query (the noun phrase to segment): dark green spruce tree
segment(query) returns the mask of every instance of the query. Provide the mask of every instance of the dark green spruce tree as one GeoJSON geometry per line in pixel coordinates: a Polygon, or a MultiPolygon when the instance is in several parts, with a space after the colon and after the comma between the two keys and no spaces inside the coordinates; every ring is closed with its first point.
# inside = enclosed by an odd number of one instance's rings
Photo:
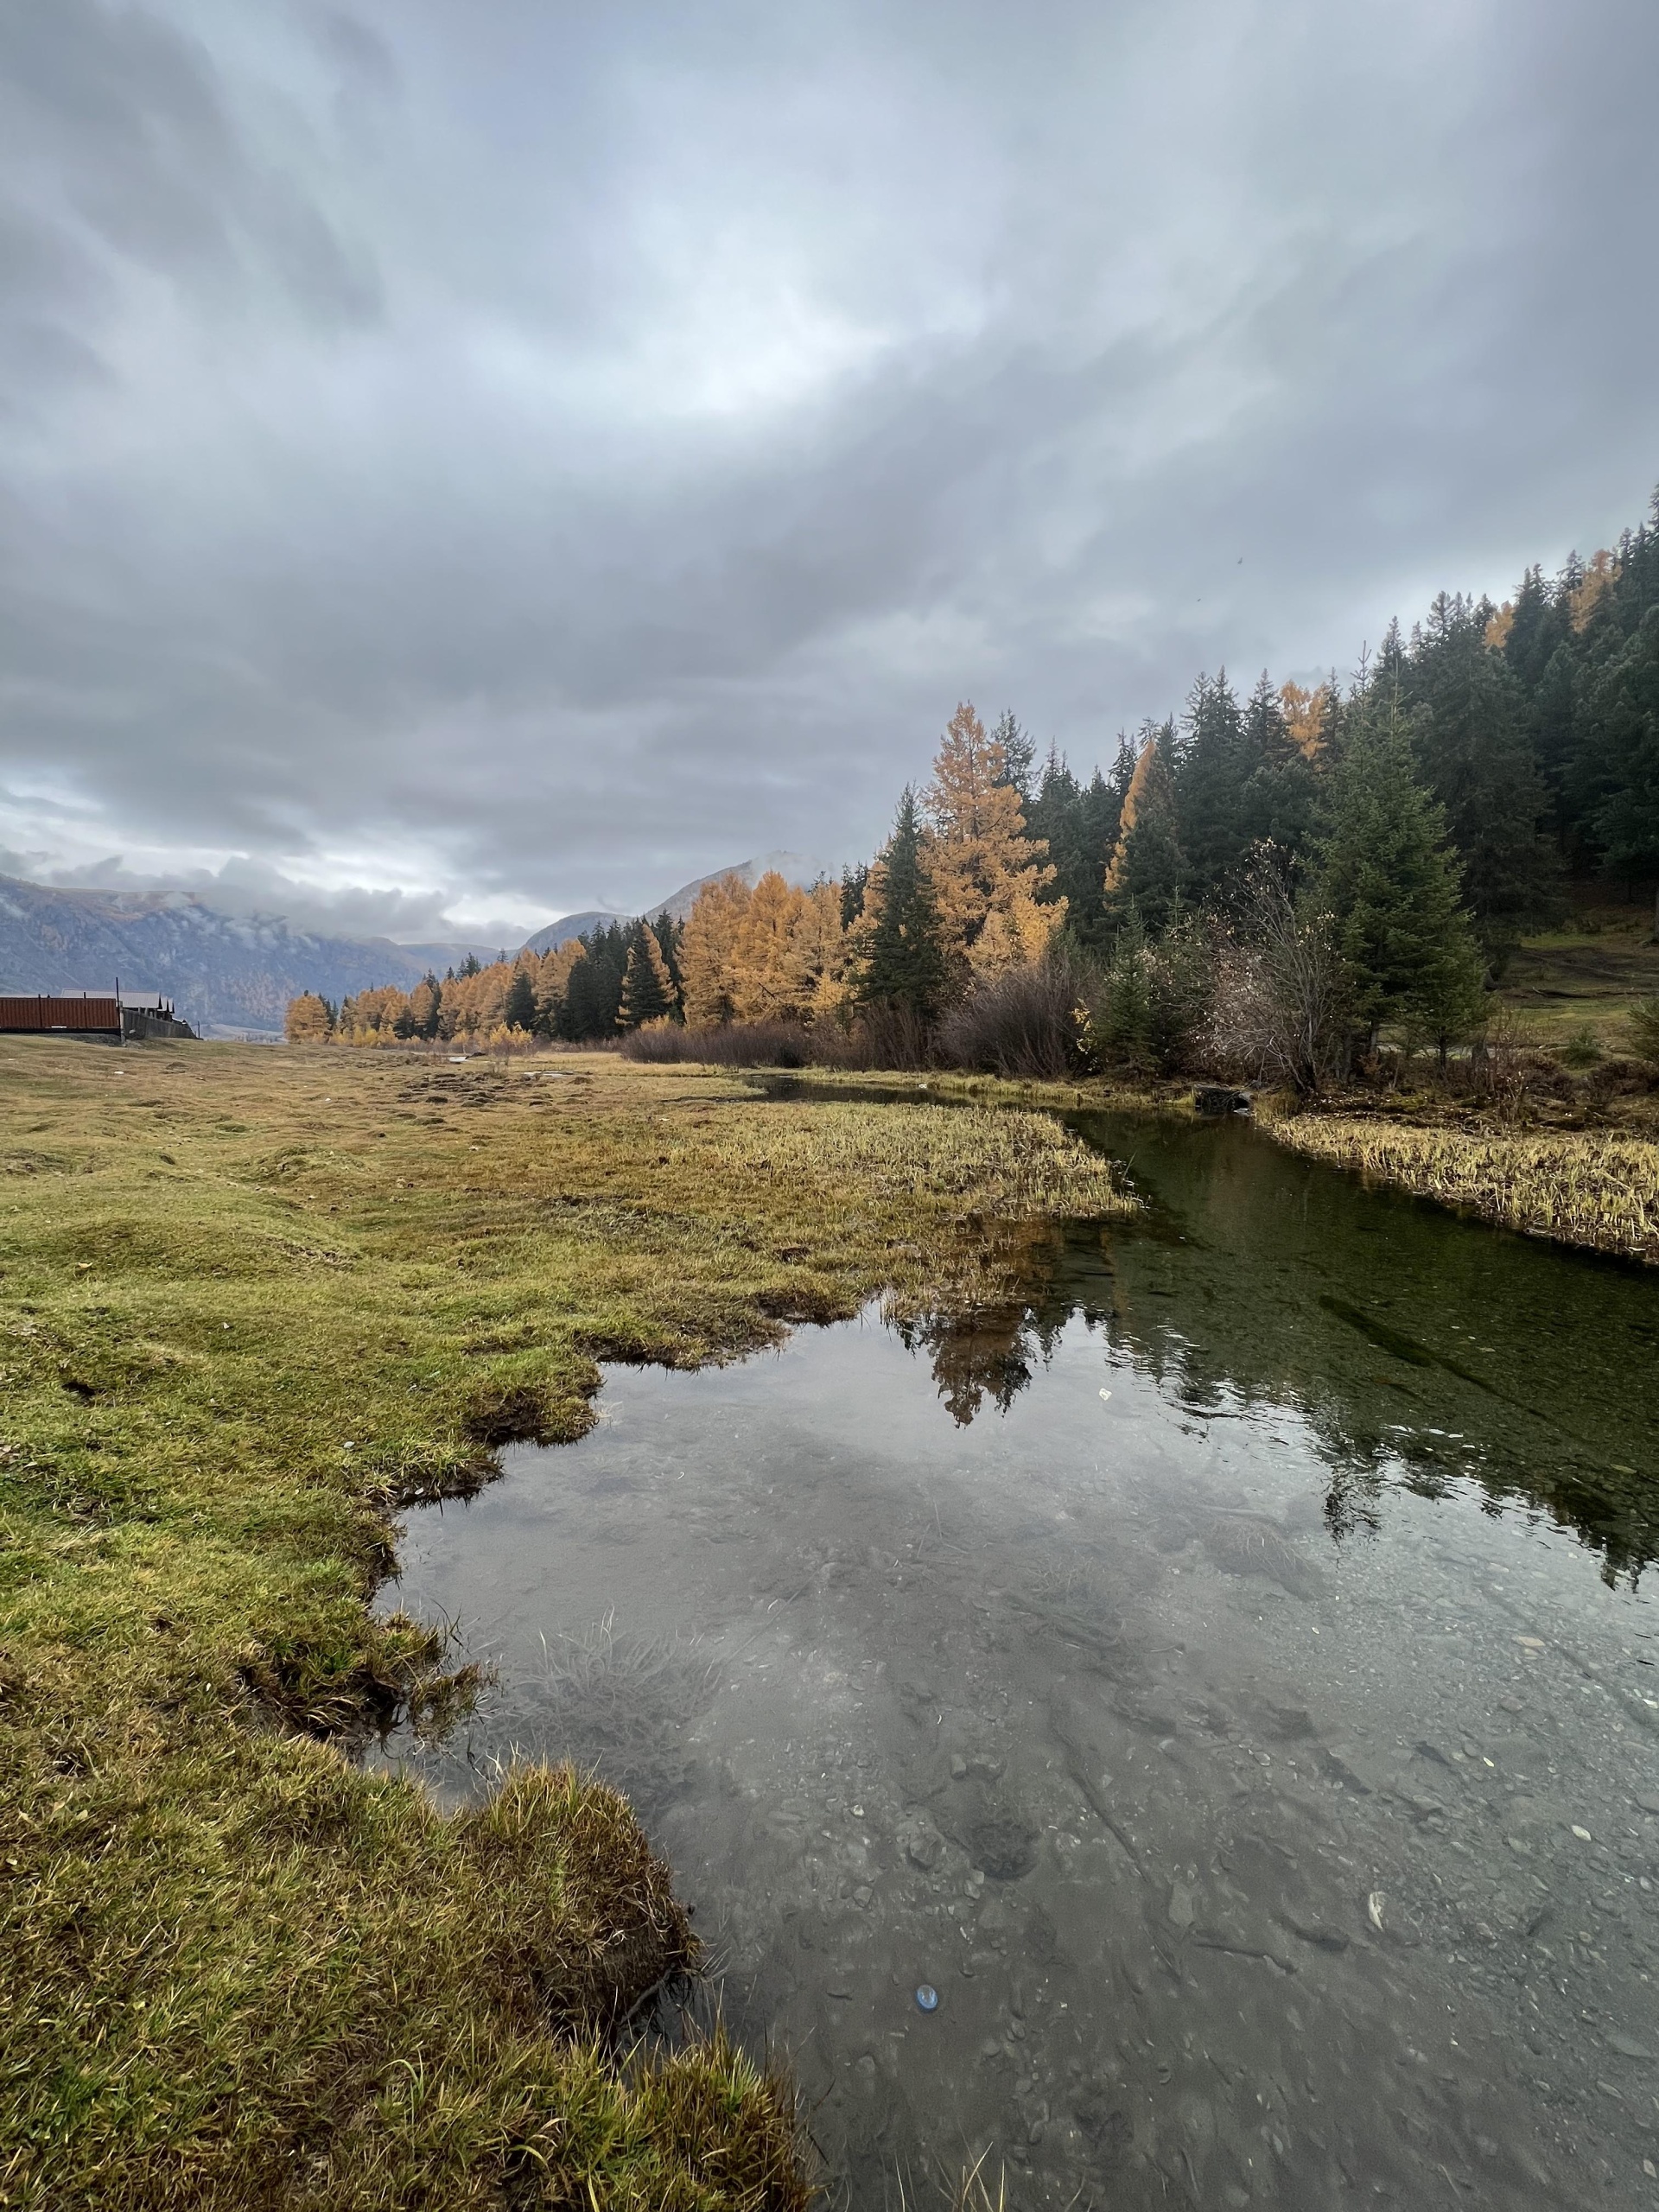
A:
{"type": "Polygon", "coordinates": [[[1487,958],[1499,969],[1522,934],[1552,918],[1560,906],[1557,861],[1544,827],[1549,803],[1534,750],[1524,690],[1501,653],[1486,642],[1493,610],[1489,602],[1440,594],[1402,671],[1402,696],[1410,714],[1420,773],[1445,810],[1448,831],[1461,860],[1465,897],[1487,958]]]}
{"type": "Polygon", "coordinates": [[[1187,866],[1183,887],[1190,901],[1203,906],[1222,904],[1237,881],[1248,841],[1244,795],[1252,765],[1244,749],[1243,721],[1236,699],[1224,670],[1214,678],[1201,674],[1189,696],[1184,719],[1185,740],[1171,761],[1175,808],[1174,830],[1187,866]]]}
{"type": "Polygon", "coordinates": [[[868,864],[861,863],[843,867],[839,886],[841,921],[843,930],[850,929],[861,912],[870,872],[868,864]]]}
{"type": "Polygon", "coordinates": [[[615,1025],[625,1032],[637,1030],[646,1023],[661,1020],[677,1010],[674,989],[657,931],[642,919],[634,923],[627,935],[627,948],[615,1025]]]}
{"type": "Polygon", "coordinates": [[[1249,770],[1242,794],[1243,830],[1246,849],[1269,842],[1294,870],[1306,855],[1314,836],[1318,804],[1318,779],[1313,765],[1291,734],[1279,694],[1264,670],[1243,712],[1242,741],[1249,770]]]}
{"type": "Polygon", "coordinates": [[[559,1017],[559,1034],[571,1042],[614,1036],[632,925],[600,924],[582,937],[586,956],[573,965],[559,1017]]]}
{"type": "Polygon", "coordinates": [[[520,966],[514,972],[508,987],[503,1007],[503,1020],[508,1027],[530,1033],[536,1027],[537,1012],[533,987],[526,969],[520,966]]]}
{"type": "Polygon", "coordinates": [[[1024,807],[1028,808],[1033,795],[1034,739],[1020,725],[1011,710],[1005,709],[991,733],[992,739],[1002,747],[1004,766],[1001,781],[1017,792],[1024,807]]]}
{"type": "Polygon", "coordinates": [[[1103,879],[1116,842],[1119,814],[1118,797],[1097,768],[1087,786],[1081,785],[1063,755],[1052,747],[1026,816],[1031,836],[1045,841],[1056,874],[1044,898],[1066,900],[1066,930],[1075,944],[1100,950],[1109,939],[1103,897],[1103,879]]]}
{"type": "Polygon", "coordinates": [[[1373,683],[1351,719],[1330,793],[1330,818],[1321,857],[1317,895],[1334,917],[1338,941],[1351,975],[1354,1007],[1371,1046],[1384,1025],[1426,1031],[1442,1049],[1478,1019],[1484,966],[1462,901],[1458,860],[1448,842],[1443,810],[1417,779],[1410,729],[1395,687],[1373,683]]]}
{"type": "Polygon", "coordinates": [[[893,830],[879,861],[881,873],[880,903],[858,980],[856,995],[861,1004],[906,1013],[925,1024],[933,1021],[944,1000],[948,973],[936,900],[925,865],[920,817],[913,790],[906,786],[897,812],[893,830]]]}
{"type": "Polygon", "coordinates": [[[675,920],[664,909],[652,919],[650,925],[656,938],[669,979],[674,1007],[677,1009],[682,1002],[683,982],[679,959],[680,947],[683,933],[683,924],[675,920]]]}
{"type": "Polygon", "coordinates": [[[1596,679],[1586,702],[1580,787],[1586,798],[1586,825],[1599,854],[1603,870],[1630,891],[1659,881],[1659,607],[1657,602],[1596,679]]]}
{"type": "Polygon", "coordinates": [[[1160,936],[1178,914],[1188,870],[1179,840],[1174,787],[1168,763],[1176,743],[1173,723],[1143,727],[1141,747],[1123,801],[1119,836],[1105,875],[1103,900],[1108,924],[1114,932],[1136,914],[1149,937],[1160,936]]]}

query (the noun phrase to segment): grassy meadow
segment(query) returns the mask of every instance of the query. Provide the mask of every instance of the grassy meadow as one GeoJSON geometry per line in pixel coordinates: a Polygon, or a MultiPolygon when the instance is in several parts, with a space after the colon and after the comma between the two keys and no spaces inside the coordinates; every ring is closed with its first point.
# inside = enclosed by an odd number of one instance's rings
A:
{"type": "Polygon", "coordinates": [[[996,1223],[1122,1210],[1108,1171],[1045,1116],[929,1105],[768,1103],[726,1076],[574,1055],[499,1065],[358,1052],[191,1045],[106,1048],[0,1040],[0,2205],[70,2208],[633,2207],[663,2212],[803,2203],[803,2139],[788,2083],[717,2039],[665,2055],[632,2044],[626,2024],[652,1991],[698,1971],[699,1947],[664,1867],[620,1797],[567,1770],[520,1770],[481,1808],[444,1815],[410,1782],[363,1772],[352,1753],[397,1713],[436,1727],[469,1689],[428,1625],[371,1615],[403,1503],[475,1487],[509,1438],[575,1439],[589,1425],[604,1357],[691,1364],[741,1354],[798,1320],[848,1315],[876,1293],[911,1307],[997,1295],[996,1223]]]}
{"type": "Polygon", "coordinates": [[[1506,967],[1497,995],[1527,1033],[1545,1048],[1557,1050],[1588,1040],[1605,1053],[1625,1052],[1624,1024],[1631,1011],[1643,1001],[1659,997],[1659,944],[1654,940],[1654,909],[1647,906],[1627,907],[1585,906],[1561,929],[1523,940],[1506,967]]]}

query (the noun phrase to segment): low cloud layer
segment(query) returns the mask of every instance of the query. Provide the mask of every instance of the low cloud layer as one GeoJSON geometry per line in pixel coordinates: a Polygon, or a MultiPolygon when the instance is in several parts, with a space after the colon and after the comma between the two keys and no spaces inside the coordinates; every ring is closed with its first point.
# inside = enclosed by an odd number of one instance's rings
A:
{"type": "Polygon", "coordinates": [[[1072,3],[551,10],[527,0],[266,8],[36,0],[0,20],[0,842],[55,879],[191,882],[411,938],[641,903],[708,868],[771,846],[866,853],[959,696],[1015,710],[1084,764],[1109,756],[1117,728],[1177,703],[1200,665],[1310,675],[1448,584],[1495,588],[1635,520],[1659,471],[1659,288],[1654,269],[1659,15],[1643,0],[1332,9],[1300,0],[1072,3]]]}

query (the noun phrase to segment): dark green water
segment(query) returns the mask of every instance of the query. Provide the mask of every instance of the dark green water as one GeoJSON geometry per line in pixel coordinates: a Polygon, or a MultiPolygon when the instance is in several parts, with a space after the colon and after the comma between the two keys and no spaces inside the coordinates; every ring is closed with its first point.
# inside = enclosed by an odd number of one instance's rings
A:
{"type": "Polygon", "coordinates": [[[411,1515],[389,1603],[452,1619],[500,1675],[467,1728],[438,1751],[390,1747],[449,1795],[480,1789],[509,1752],[588,1760],[632,1793],[721,1963],[724,2011],[743,2035],[789,2054],[810,2103],[835,2202],[912,2205],[988,2146],[1016,2206],[1635,2205],[1658,2196],[1659,1617],[1642,1572],[1659,1538],[1659,1279],[1483,1230],[1284,1154],[1249,1131],[1099,1118],[1078,1126],[1122,1160],[1149,1205],[1143,1223],[1036,1234],[1018,1304],[896,1334],[878,1319],[798,1332],[783,1352],[703,1375],[612,1372],[596,1432],[575,1447],[509,1452],[505,1476],[470,1504],[411,1515]]]}

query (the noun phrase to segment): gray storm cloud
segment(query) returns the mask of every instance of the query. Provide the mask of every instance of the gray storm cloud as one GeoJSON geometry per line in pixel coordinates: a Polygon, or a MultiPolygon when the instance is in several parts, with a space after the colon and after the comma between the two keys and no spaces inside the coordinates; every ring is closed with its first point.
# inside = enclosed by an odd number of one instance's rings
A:
{"type": "Polygon", "coordinates": [[[22,0],[0,14],[0,837],[41,874],[226,885],[413,936],[439,922],[636,903],[722,861],[779,844],[849,857],[868,850],[959,696],[1015,709],[1084,764],[1110,754],[1116,728],[1178,703],[1200,665],[1301,675],[1338,661],[1443,584],[1493,588],[1637,518],[1659,469],[1656,11],[1644,0],[1556,5],[1067,4],[551,10],[517,0],[250,9],[22,0]]]}

